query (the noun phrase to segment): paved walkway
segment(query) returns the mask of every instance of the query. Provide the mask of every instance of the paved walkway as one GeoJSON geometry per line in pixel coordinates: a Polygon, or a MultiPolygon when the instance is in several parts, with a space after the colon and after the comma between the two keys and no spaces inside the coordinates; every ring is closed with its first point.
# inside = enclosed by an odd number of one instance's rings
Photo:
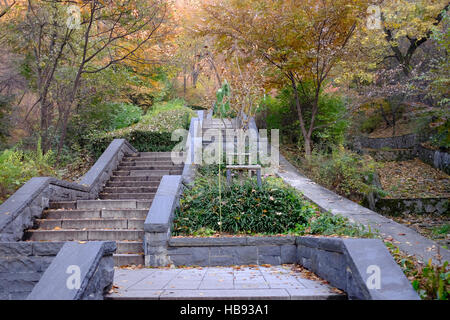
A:
{"type": "Polygon", "coordinates": [[[364,207],[341,196],[317,184],[304,176],[280,154],[280,168],[278,174],[284,181],[298,190],[307,198],[318,205],[323,210],[328,211],[334,214],[339,214],[348,218],[352,221],[359,223],[366,226],[370,226],[372,231],[377,231],[385,238],[392,237],[392,242],[400,248],[404,252],[410,255],[415,255],[419,260],[428,261],[431,257],[435,263],[437,261],[436,256],[439,248],[443,261],[447,260],[450,261],[450,251],[441,247],[435,242],[422,236],[415,231],[404,225],[398,223],[364,207]]]}
{"type": "Polygon", "coordinates": [[[328,285],[315,280],[309,280],[301,273],[292,270],[292,266],[284,265],[285,266],[261,267],[244,267],[240,268],[232,267],[179,268],[163,268],[151,269],[147,268],[134,270],[116,269],[114,279],[114,293],[108,294],[107,299],[147,299],[151,300],[168,299],[208,300],[215,299],[223,300],[244,299],[305,300],[346,299],[345,295],[338,292],[328,285]]]}

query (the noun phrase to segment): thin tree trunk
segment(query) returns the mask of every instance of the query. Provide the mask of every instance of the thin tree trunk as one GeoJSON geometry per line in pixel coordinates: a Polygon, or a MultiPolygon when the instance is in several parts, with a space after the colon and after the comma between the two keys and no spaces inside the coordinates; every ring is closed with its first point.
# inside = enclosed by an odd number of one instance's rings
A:
{"type": "Polygon", "coordinates": [[[294,91],[295,102],[298,115],[300,123],[301,131],[303,136],[304,142],[305,154],[306,158],[309,158],[311,154],[311,141],[309,132],[306,129],[305,122],[304,122],[302,110],[299,97],[298,94],[297,86],[295,80],[293,76],[290,76],[291,84],[292,88],[294,91]]]}

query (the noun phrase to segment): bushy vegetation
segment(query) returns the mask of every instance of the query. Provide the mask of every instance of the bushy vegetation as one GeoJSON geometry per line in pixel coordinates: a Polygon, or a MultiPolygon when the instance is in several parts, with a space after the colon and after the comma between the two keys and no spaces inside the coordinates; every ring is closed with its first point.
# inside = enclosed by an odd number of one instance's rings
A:
{"type": "Polygon", "coordinates": [[[19,149],[7,149],[0,153],[0,203],[22,186],[23,184],[31,178],[37,176],[54,176],[57,174],[53,168],[55,158],[54,157],[54,153],[50,151],[44,154],[41,148],[40,142],[39,141],[35,151],[23,151],[19,149]]]}
{"type": "Polygon", "coordinates": [[[96,133],[90,136],[90,151],[96,158],[104,151],[112,140],[119,138],[126,139],[138,150],[142,152],[156,152],[171,151],[175,145],[181,141],[172,141],[172,132],[178,129],[188,129],[191,117],[195,115],[194,111],[189,108],[184,106],[184,101],[178,99],[167,102],[163,102],[156,104],[142,117],[138,123],[124,128],[110,131],[96,133]]]}
{"type": "Polygon", "coordinates": [[[173,234],[194,235],[209,235],[218,232],[233,234],[313,234],[330,235],[335,234],[357,236],[362,236],[366,233],[362,228],[352,224],[346,219],[340,216],[333,216],[328,213],[322,213],[314,206],[306,200],[294,189],[285,185],[281,179],[271,177],[265,178],[261,189],[254,180],[247,180],[241,183],[234,182],[230,185],[225,184],[223,176],[220,186],[217,174],[217,168],[203,169],[192,187],[185,189],[174,222],[173,234]]]}
{"type": "MultiPolygon", "coordinates": [[[[269,129],[279,129],[281,142],[288,144],[297,144],[302,150],[303,144],[302,133],[300,129],[297,111],[294,102],[295,98],[291,87],[285,87],[276,97],[266,96],[261,101],[257,116],[260,127],[269,129]]],[[[319,111],[315,122],[316,130],[314,130],[312,137],[312,142],[317,145],[318,144],[324,147],[343,143],[345,134],[349,124],[346,114],[346,106],[344,100],[339,95],[322,93],[319,102],[319,111]]],[[[312,93],[309,85],[305,84],[304,89],[307,93],[302,92],[300,96],[301,103],[304,107],[303,112],[309,120],[311,111],[308,106],[312,93]]]]}
{"type": "Polygon", "coordinates": [[[299,156],[298,150],[286,148],[285,151],[286,156],[299,168],[302,173],[323,186],[338,193],[339,194],[356,201],[362,201],[365,196],[372,192],[382,192],[373,183],[374,177],[378,164],[368,156],[362,156],[348,150],[342,147],[335,147],[330,154],[322,151],[314,151],[309,159],[304,158],[299,156]]]}

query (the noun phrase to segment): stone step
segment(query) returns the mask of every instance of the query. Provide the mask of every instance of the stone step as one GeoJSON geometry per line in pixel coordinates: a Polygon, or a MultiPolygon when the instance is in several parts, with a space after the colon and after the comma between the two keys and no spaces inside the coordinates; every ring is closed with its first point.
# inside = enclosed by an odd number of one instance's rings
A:
{"type": "Polygon", "coordinates": [[[117,247],[116,254],[137,254],[135,253],[141,254],[144,252],[143,243],[143,241],[116,241],[117,247]]]}
{"type": "Polygon", "coordinates": [[[49,206],[50,209],[76,209],[76,201],[50,201],[49,206]]]}
{"type": "Polygon", "coordinates": [[[109,182],[154,182],[158,183],[158,186],[161,180],[162,176],[111,176],[109,182]]]}
{"type": "Polygon", "coordinates": [[[157,189],[160,183],[160,181],[110,181],[106,183],[106,187],[104,188],[123,188],[127,187],[132,188],[152,188],[157,189]]]}
{"type": "Polygon", "coordinates": [[[139,176],[149,176],[162,178],[162,176],[171,174],[171,171],[176,171],[174,170],[131,170],[133,171],[125,170],[117,170],[112,173],[116,176],[132,176],[130,177],[139,176]]]}
{"type": "Polygon", "coordinates": [[[148,209],[125,209],[121,210],[107,209],[102,210],[48,210],[44,211],[43,219],[97,219],[101,218],[106,219],[145,219],[148,213],[148,209]]]}
{"type": "Polygon", "coordinates": [[[132,177],[139,176],[149,176],[162,178],[162,176],[167,175],[178,175],[182,174],[182,169],[176,169],[172,170],[142,170],[122,171],[114,171],[114,175],[119,176],[128,176],[132,177]]]}
{"type": "Polygon", "coordinates": [[[126,210],[128,209],[120,210],[111,210],[105,209],[107,210],[102,210],[101,213],[102,218],[121,219],[119,218],[136,219],[141,219],[145,220],[148,214],[149,209],[144,209],[126,210]]]}
{"type": "Polygon", "coordinates": [[[183,164],[176,164],[170,161],[163,161],[159,162],[155,161],[122,161],[119,166],[139,167],[170,167],[168,168],[177,167],[181,167],[185,165],[183,164]]]}
{"type": "Polygon", "coordinates": [[[162,163],[168,162],[172,162],[172,158],[170,156],[166,157],[146,157],[134,156],[130,156],[128,157],[124,157],[123,156],[122,161],[130,162],[128,161],[145,162],[150,162],[157,163],[164,162],[162,163]]]}
{"type": "Polygon", "coordinates": [[[99,210],[61,210],[50,209],[52,210],[48,210],[44,211],[43,216],[44,219],[96,219],[101,218],[101,211],[99,210]]]}
{"type": "Polygon", "coordinates": [[[115,264],[115,266],[119,267],[122,266],[129,266],[133,265],[137,266],[140,265],[144,265],[144,255],[142,254],[114,254],[113,256],[115,264]]]}
{"type": "Polygon", "coordinates": [[[144,236],[144,231],[136,230],[126,230],[122,229],[118,230],[108,230],[104,229],[88,230],[41,230],[27,230],[26,233],[25,238],[33,241],[105,241],[109,240],[114,241],[118,241],[129,240],[134,241],[143,240],[144,236]]]}
{"type": "MultiPolygon", "coordinates": [[[[170,157],[172,156],[172,152],[140,152],[137,154],[131,154],[131,156],[136,156],[136,155],[140,157],[152,157],[156,158],[165,157],[170,157]]],[[[179,151],[174,154],[179,155],[180,155],[179,151]]]]}
{"type": "Polygon", "coordinates": [[[52,230],[56,228],[65,229],[73,229],[77,230],[92,229],[116,229],[139,230],[143,230],[144,226],[144,220],[138,219],[35,219],[39,230],[52,230]]]}
{"type": "Polygon", "coordinates": [[[158,187],[149,187],[141,186],[127,187],[122,186],[118,187],[106,187],[103,189],[103,193],[154,193],[157,191],[158,187]]]}
{"type": "Polygon", "coordinates": [[[152,200],[146,200],[148,201],[140,200],[77,200],[77,209],[149,209],[152,202],[152,200]]]}
{"type": "Polygon", "coordinates": [[[147,166],[141,165],[135,166],[131,166],[119,165],[117,169],[119,171],[125,171],[144,170],[179,170],[183,168],[185,166],[183,165],[178,165],[158,166],[151,166],[153,165],[147,166]]]}
{"type": "Polygon", "coordinates": [[[132,200],[136,199],[149,200],[153,199],[155,195],[155,193],[100,193],[100,195],[99,195],[101,199],[127,199],[132,200]]]}

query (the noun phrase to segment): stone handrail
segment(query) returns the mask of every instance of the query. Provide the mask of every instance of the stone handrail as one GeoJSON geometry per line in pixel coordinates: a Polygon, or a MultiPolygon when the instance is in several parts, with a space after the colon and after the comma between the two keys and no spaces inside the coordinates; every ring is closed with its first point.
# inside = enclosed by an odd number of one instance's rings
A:
{"type": "Polygon", "coordinates": [[[102,300],[104,295],[112,287],[114,274],[114,265],[113,254],[116,250],[116,243],[113,241],[104,242],[90,241],[85,243],[73,242],[66,242],[46,270],[27,298],[27,300],[102,300]]]}
{"type": "Polygon", "coordinates": [[[109,178],[126,152],[127,153],[138,152],[124,139],[114,139],[94,165],[81,179],[79,183],[65,181],[50,177],[34,177],[27,182],[0,206],[0,241],[18,241],[22,239],[24,230],[32,226],[34,218],[40,217],[44,209],[48,207],[50,201],[71,201],[79,199],[95,199],[98,195],[103,185],[109,178]]]}

